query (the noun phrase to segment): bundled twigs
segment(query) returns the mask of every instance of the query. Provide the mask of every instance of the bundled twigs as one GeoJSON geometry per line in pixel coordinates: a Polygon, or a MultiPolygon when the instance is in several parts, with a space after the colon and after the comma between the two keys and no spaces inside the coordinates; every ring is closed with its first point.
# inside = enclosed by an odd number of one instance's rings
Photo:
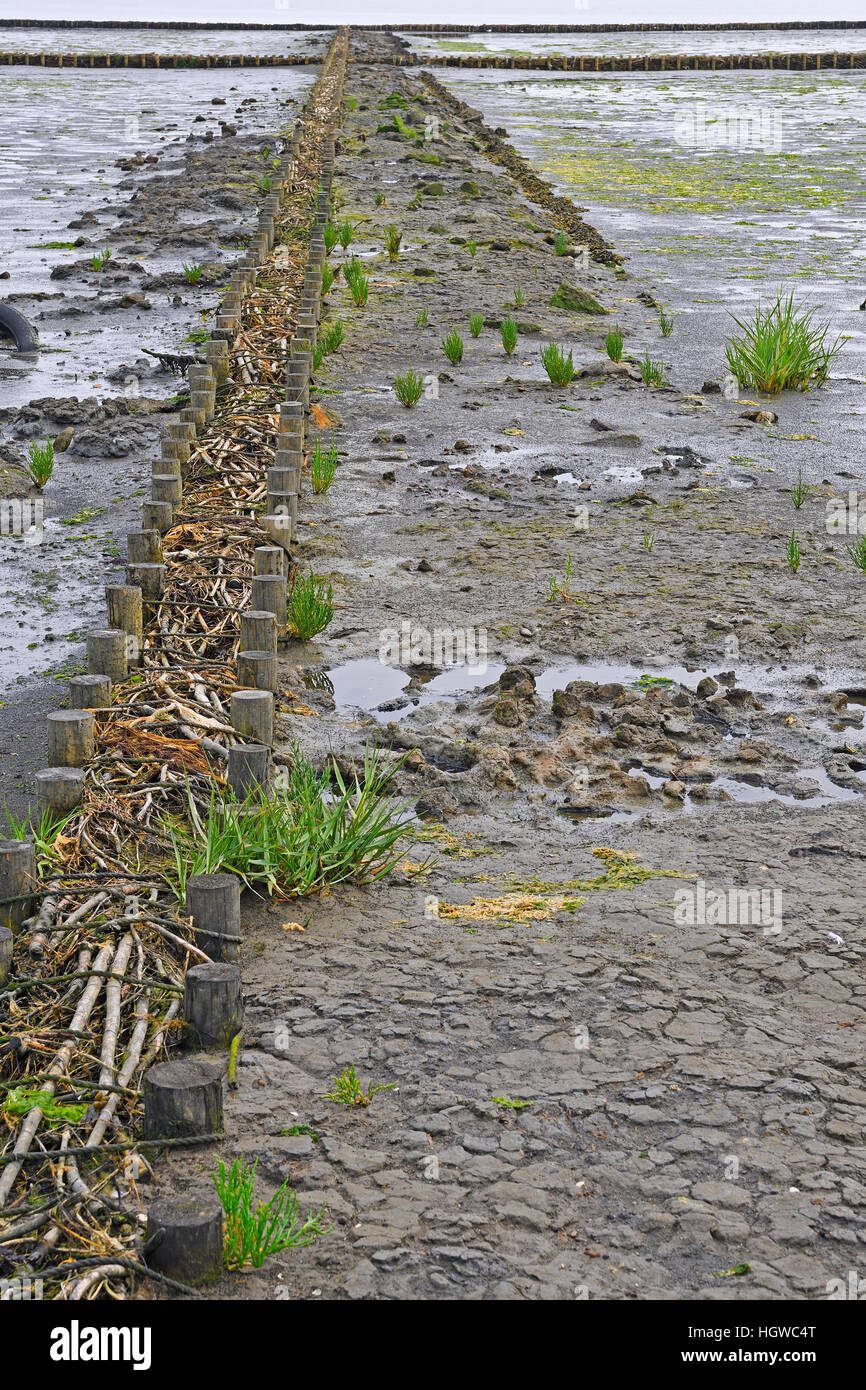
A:
{"type": "MultiPolygon", "coordinates": [[[[188,965],[210,959],[193,938],[174,873],[173,829],[189,811],[203,818],[235,737],[229,717],[242,609],[249,606],[254,547],[264,539],[257,517],[266,492],[264,475],[274,458],[287,348],[300,291],[323,140],[333,126],[334,78],[327,62],[300,124],[300,141],[277,213],[274,253],[247,296],[213,418],[192,444],[175,524],[162,539],[165,574],[161,595],[147,600],[140,658],[128,681],[114,686],[111,706],[96,710],[95,753],[86,768],[82,805],[37,843],[39,882],[32,887],[33,912],[16,937],[11,973],[0,994],[0,1275],[35,1273],[47,1282],[46,1295],[74,1300],[123,1295],[123,1284],[142,1274],[189,1293],[185,1286],[148,1271],[142,1261],[140,1183],[150,1169],[144,1154],[164,1141],[140,1141],[142,1077],[165,1053],[181,1026],[184,976],[188,965]]],[[[331,48],[345,60],[345,35],[340,33],[331,48]]]]}

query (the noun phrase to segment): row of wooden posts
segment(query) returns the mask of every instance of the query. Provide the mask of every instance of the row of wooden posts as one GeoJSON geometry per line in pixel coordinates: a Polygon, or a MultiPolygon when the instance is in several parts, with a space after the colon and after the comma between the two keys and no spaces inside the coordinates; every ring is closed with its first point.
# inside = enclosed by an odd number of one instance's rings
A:
{"type": "MultiPolygon", "coordinates": [[[[694,54],[650,54],[644,55],[552,54],[450,53],[422,54],[409,51],[359,55],[357,62],[396,66],[589,72],[728,71],[752,70],[809,71],[832,69],[861,69],[866,67],[866,50],[825,52],[694,54]]],[[[308,66],[322,61],[317,54],[244,55],[240,54],[184,54],[162,55],[153,53],[95,54],[8,52],[0,52],[0,66],[38,66],[52,68],[106,68],[199,69],[308,66]]]]}
{"type": "MultiPolygon", "coordinates": [[[[74,809],[82,798],[86,764],[93,755],[96,711],[110,707],[113,686],[127,679],[130,667],[141,664],[144,629],[158,606],[166,575],[161,542],[182,502],[182,465],[188,460],[192,442],[214,414],[217,384],[229,375],[228,345],[239,328],[242,300],[273,247],[280,192],[272,192],[263,205],[256,234],[223,299],[205,364],[189,368],[190,401],[162,444],[162,457],[153,467],[150,500],[143,505],[142,529],[129,535],[126,584],[106,586],[108,626],[87,633],[88,673],[70,680],[70,708],[48,716],[49,767],[36,774],[37,804],[58,814],[74,809]]],[[[295,332],[290,342],[274,465],[267,473],[268,509],[261,522],[272,544],[256,548],[251,609],[240,612],[239,688],[231,698],[231,723],[240,738],[253,740],[228,749],[228,780],[240,800],[271,782],[278,641],[286,629],[288,554],[296,533],[304,439],[304,421],[322,294],[322,269],[325,257],[324,228],[329,216],[335,154],[334,131],[342,104],[347,44],[339,39],[333,43],[303,112],[307,118],[321,117],[323,104],[332,117],[324,133],[310,130],[320,152],[320,187],[295,332]]],[[[210,959],[187,970],[184,986],[184,1021],[201,1049],[228,1049],[244,1019],[240,959],[240,880],[232,874],[202,874],[187,879],[186,904],[196,943],[210,959]]],[[[222,1134],[224,1061],[197,1056],[156,1063],[143,1076],[144,1141],[206,1141],[222,1134]]],[[[156,1200],[148,1212],[147,1262],[171,1278],[198,1285],[216,1279],[223,1269],[223,1208],[214,1195],[195,1193],[156,1200]]],[[[0,988],[10,975],[14,937],[29,924],[36,870],[35,848],[31,839],[0,841],[0,988]]],[[[304,124],[303,116],[287,151],[284,188],[289,189],[298,175],[304,124]]]]}

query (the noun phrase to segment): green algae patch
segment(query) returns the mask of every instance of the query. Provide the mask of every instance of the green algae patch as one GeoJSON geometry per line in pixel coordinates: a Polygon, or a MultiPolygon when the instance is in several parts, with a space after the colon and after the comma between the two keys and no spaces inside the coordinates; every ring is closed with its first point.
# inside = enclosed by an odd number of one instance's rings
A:
{"type": "Polygon", "coordinates": [[[485,842],[482,836],[470,832],[466,832],[466,842],[476,840],[474,844],[462,842],[440,823],[431,823],[423,828],[413,831],[413,840],[423,844],[434,844],[441,855],[457,858],[469,858],[488,855],[497,855],[497,851],[491,849],[485,842]]]}
{"type": "Polygon", "coordinates": [[[799,154],[750,151],[749,168],[714,154],[699,161],[654,149],[646,159],[630,159],[621,144],[604,151],[567,154],[547,147],[545,164],[550,175],[567,184],[570,190],[601,200],[639,208],[646,213],[714,213],[746,208],[752,213],[824,208],[850,202],[853,192],[823,166],[799,154]]]}
{"type": "Polygon", "coordinates": [[[638,855],[598,846],[591,853],[605,864],[605,872],[592,877],[561,882],[551,882],[535,878],[520,880],[511,879],[508,891],[497,897],[476,897],[467,905],[439,903],[439,917],[448,919],[477,922],[493,922],[504,926],[527,925],[546,920],[560,912],[573,913],[585,903],[585,898],[576,894],[616,890],[631,890],[650,879],[663,877],[684,879],[694,876],[675,869],[652,869],[640,863],[638,855]]]}
{"type": "Polygon", "coordinates": [[[88,1104],[68,1105],[58,1104],[49,1090],[29,1090],[22,1086],[10,1089],[2,1106],[4,1112],[9,1116],[24,1117],[33,1109],[38,1108],[47,1121],[57,1121],[65,1123],[80,1123],[89,1108],[88,1104]]]}
{"type": "Polygon", "coordinates": [[[641,864],[639,855],[606,847],[597,847],[592,850],[592,855],[606,865],[604,873],[590,878],[576,879],[559,883],[533,879],[521,881],[521,887],[538,891],[555,891],[570,890],[582,892],[595,892],[615,889],[630,890],[652,878],[669,877],[684,879],[694,876],[675,869],[654,869],[641,864]]]}
{"type": "Polygon", "coordinates": [[[560,308],[570,312],[597,315],[602,315],[608,312],[592,294],[578,286],[571,286],[562,282],[550,301],[550,307],[560,308]]]}

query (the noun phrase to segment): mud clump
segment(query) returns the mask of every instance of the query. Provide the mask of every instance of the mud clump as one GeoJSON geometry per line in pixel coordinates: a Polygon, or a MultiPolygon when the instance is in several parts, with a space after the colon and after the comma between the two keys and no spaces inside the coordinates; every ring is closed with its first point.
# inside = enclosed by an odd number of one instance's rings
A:
{"type": "Polygon", "coordinates": [[[597,315],[605,315],[607,311],[592,294],[578,286],[571,286],[563,282],[554,294],[550,301],[550,307],[565,309],[570,312],[597,315]]]}

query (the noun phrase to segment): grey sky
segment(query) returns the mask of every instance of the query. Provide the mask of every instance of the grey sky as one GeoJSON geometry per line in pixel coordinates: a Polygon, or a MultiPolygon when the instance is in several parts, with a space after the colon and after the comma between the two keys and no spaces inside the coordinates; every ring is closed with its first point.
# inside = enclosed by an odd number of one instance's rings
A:
{"type": "Polygon", "coordinates": [[[149,0],[147,7],[130,0],[2,0],[1,10],[10,16],[46,19],[68,19],[173,20],[273,23],[298,21],[323,24],[361,22],[395,24],[408,22],[469,23],[548,23],[555,24],[666,23],[840,19],[864,19],[864,0],[715,0],[531,0],[394,0],[286,0],[181,0],[149,0]]]}

